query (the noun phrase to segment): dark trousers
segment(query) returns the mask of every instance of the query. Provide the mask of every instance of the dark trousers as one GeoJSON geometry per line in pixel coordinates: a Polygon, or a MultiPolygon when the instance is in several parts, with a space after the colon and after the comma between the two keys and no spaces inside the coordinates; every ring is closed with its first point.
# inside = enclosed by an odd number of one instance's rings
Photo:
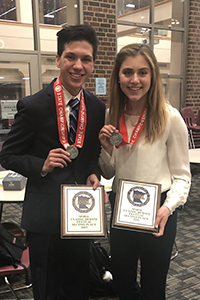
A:
{"type": "MultiPolygon", "coordinates": [[[[143,300],[165,300],[166,279],[169,267],[172,249],[176,233],[177,215],[176,210],[169,218],[166,225],[164,235],[161,237],[156,237],[152,234],[111,228],[111,252],[114,275],[114,284],[116,292],[121,300],[134,300],[138,299],[143,300]],[[137,280],[138,262],[140,258],[140,284],[141,288],[139,298],[135,288],[137,280]]],[[[166,197],[166,193],[162,193],[162,198],[161,202],[163,202],[166,197]]],[[[111,197],[111,201],[113,201],[114,194],[111,197]]]]}
{"type": "Polygon", "coordinates": [[[34,300],[88,300],[89,286],[89,240],[66,240],[62,239],[57,235],[36,234],[29,232],[27,233],[30,251],[31,273],[33,286],[34,300]]]}

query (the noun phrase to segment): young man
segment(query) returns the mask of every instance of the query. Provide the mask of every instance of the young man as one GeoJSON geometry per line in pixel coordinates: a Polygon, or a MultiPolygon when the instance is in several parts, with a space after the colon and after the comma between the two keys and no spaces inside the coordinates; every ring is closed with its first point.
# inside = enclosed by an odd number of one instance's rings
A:
{"type": "Polygon", "coordinates": [[[74,239],[66,240],[60,238],[60,189],[61,184],[85,184],[92,185],[94,189],[99,185],[100,173],[98,165],[98,158],[100,150],[100,144],[97,136],[104,124],[105,104],[95,96],[81,87],[93,72],[97,49],[97,39],[94,29],[88,25],[78,25],[65,28],[58,32],[58,52],[56,58],[56,64],[60,71],[60,76],[52,81],[46,88],[31,96],[26,97],[18,101],[17,107],[18,111],[15,121],[0,154],[0,162],[4,168],[12,170],[21,174],[28,178],[22,216],[22,227],[27,230],[27,236],[29,244],[32,280],[33,284],[34,300],[56,300],[67,299],[84,300],[88,299],[89,276],[89,240],[74,239]],[[77,117],[79,121],[76,133],[77,137],[75,142],[72,142],[76,157],[71,157],[67,147],[71,144],[68,135],[70,108],[69,101],[73,98],[78,98],[79,113],[77,117]]]}

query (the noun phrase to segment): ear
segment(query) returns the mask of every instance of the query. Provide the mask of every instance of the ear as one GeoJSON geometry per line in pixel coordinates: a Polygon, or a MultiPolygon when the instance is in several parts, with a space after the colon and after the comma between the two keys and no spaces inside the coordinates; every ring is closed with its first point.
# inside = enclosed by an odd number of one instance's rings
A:
{"type": "Polygon", "coordinates": [[[95,61],[93,62],[92,73],[94,70],[95,61]]]}
{"type": "Polygon", "coordinates": [[[56,65],[59,69],[60,67],[60,57],[57,53],[56,58],[56,65]]]}

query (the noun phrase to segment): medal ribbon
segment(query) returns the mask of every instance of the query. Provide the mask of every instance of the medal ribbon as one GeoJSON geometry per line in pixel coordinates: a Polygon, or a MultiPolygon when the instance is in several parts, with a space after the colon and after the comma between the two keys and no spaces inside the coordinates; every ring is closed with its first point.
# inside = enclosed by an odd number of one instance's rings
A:
{"type": "Polygon", "coordinates": [[[121,133],[123,140],[121,144],[117,147],[127,144],[135,144],[137,141],[141,132],[144,127],[146,116],[146,106],[144,106],[144,107],[137,123],[134,129],[133,130],[130,140],[130,142],[128,142],[128,134],[126,126],[125,121],[124,111],[123,111],[119,121],[119,132],[121,133]]]}
{"type": "MultiPolygon", "coordinates": [[[[66,122],[65,105],[63,91],[63,89],[61,84],[60,75],[54,83],[54,90],[56,105],[57,118],[59,135],[60,141],[64,147],[66,150],[69,144],[68,139],[67,120],[66,122]]],[[[86,108],[83,94],[83,90],[81,93],[80,102],[79,114],[77,127],[76,138],[74,145],[75,146],[79,148],[82,148],[85,136],[86,125],[87,119],[86,108]]]]}

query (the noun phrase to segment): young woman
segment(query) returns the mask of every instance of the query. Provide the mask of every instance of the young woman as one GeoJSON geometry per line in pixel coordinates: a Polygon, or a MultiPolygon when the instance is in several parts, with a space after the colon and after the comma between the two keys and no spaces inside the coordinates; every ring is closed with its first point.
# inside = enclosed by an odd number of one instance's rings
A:
{"type": "Polygon", "coordinates": [[[106,124],[101,130],[99,136],[102,147],[99,163],[104,177],[109,179],[115,175],[110,200],[113,209],[119,179],[157,183],[161,184],[162,189],[161,200],[161,205],[158,210],[155,222],[155,228],[158,228],[158,233],[147,233],[111,228],[111,252],[114,271],[114,280],[116,291],[119,296],[120,300],[132,300],[136,299],[147,300],[165,300],[166,279],[173,245],[176,233],[177,213],[176,209],[186,202],[190,186],[191,177],[189,163],[187,130],[183,120],[178,111],[167,102],[164,95],[158,64],[154,54],[147,45],[139,44],[133,44],[123,47],[117,55],[110,82],[110,104],[106,124]],[[111,142],[113,132],[120,132],[123,139],[119,146],[114,146],[111,142]],[[140,262],[140,293],[135,293],[137,278],[138,259],[140,262]]]}

